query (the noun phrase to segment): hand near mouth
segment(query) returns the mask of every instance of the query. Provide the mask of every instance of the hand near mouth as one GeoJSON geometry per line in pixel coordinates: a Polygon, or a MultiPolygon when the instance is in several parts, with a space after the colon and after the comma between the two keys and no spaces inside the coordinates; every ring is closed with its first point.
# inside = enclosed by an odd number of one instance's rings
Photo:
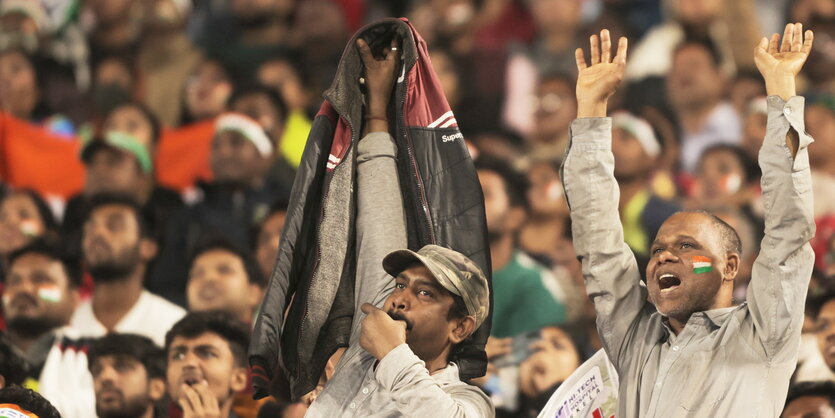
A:
{"type": "Polygon", "coordinates": [[[388,313],[370,304],[366,303],[361,306],[361,311],[367,315],[363,320],[360,340],[360,344],[362,348],[379,360],[386,356],[389,352],[398,346],[406,342],[406,333],[407,325],[405,321],[397,320],[390,317],[388,313]]]}
{"type": "Polygon", "coordinates": [[[191,385],[184,383],[182,386],[182,395],[179,400],[179,404],[183,410],[183,418],[220,418],[220,409],[218,399],[210,392],[207,381],[203,380],[195,384],[191,385]]]}

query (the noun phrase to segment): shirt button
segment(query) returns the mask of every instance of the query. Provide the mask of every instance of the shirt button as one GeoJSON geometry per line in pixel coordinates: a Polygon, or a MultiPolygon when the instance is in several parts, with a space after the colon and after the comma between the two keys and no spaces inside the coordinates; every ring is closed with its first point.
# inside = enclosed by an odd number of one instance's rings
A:
{"type": "Polygon", "coordinates": [[[661,381],[657,381],[656,383],[656,387],[661,387],[662,383],[661,381]]]}
{"type": "Polygon", "coordinates": [[[355,402],[351,402],[349,406],[351,410],[352,409],[355,409],[356,405],[356,403],[355,402]]]}
{"type": "Polygon", "coordinates": [[[367,388],[363,388],[362,391],[363,394],[367,394],[369,393],[369,389],[366,387],[367,388]]]}
{"type": "Polygon", "coordinates": [[[785,109],[784,107],[783,113],[787,116],[791,115],[792,111],[792,109],[788,107],[786,107],[785,109]]]}
{"type": "Polygon", "coordinates": [[[679,346],[673,346],[672,349],[673,351],[677,351],[679,350],[679,346]]]}

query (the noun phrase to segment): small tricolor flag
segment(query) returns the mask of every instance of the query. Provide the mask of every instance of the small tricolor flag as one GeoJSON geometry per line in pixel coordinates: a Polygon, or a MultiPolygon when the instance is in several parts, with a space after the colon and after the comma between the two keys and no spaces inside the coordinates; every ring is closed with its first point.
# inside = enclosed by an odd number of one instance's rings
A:
{"type": "Polygon", "coordinates": [[[698,274],[707,273],[712,271],[711,259],[707,257],[701,256],[696,256],[692,258],[693,266],[693,273],[698,274]]]}
{"type": "Polygon", "coordinates": [[[60,289],[56,286],[43,286],[38,289],[38,294],[39,298],[47,302],[54,303],[58,303],[61,299],[61,293],[60,289]]]}

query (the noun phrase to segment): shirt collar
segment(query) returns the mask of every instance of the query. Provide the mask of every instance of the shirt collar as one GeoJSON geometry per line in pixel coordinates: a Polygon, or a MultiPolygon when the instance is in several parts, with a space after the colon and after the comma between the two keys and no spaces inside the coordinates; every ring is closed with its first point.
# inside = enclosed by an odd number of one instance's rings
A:
{"type": "MultiPolygon", "coordinates": [[[[731,313],[745,305],[745,303],[741,304],[741,305],[698,312],[693,313],[688,321],[688,325],[694,322],[694,317],[697,321],[704,322],[709,322],[716,328],[721,328],[730,316],[731,313]]],[[[667,317],[656,311],[651,316],[656,316],[667,332],[667,335],[672,335],[673,331],[669,326],[667,317]]],[[[663,339],[667,339],[665,335],[663,339]]]]}

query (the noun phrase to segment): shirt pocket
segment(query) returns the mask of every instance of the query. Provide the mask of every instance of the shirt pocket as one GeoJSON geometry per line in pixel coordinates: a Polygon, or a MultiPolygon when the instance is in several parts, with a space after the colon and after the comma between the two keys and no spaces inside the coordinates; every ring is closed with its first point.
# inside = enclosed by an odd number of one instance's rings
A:
{"type": "Polygon", "coordinates": [[[728,366],[724,347],[718,347],[714,350],[708,351],[699,351],[689,355],[683,355],[679,362],[679,370],[675,373],[679,376],[675,381],[679,383],[678,393],[680,401],[679,406],[688,413],[709,411],[713,409],[723,400],[727,393],[727,379],[726,370],[728,366]]]}

